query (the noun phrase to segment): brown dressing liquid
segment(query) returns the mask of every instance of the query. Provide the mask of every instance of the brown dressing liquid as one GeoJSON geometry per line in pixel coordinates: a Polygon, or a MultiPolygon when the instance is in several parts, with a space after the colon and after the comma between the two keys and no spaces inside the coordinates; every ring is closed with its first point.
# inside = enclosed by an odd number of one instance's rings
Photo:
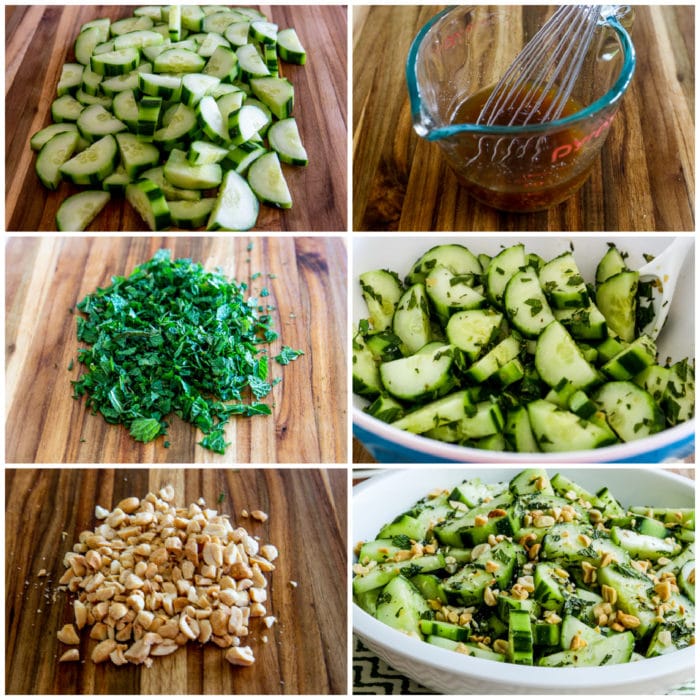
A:
{"type": "MultiPolygon", "coordinates": [[[[587,137],[581,125],[521,137],[460,135],[448,146],[451,165],[461,183],[475,198],[497,209],[520,212],[534,211],[548,208],[566,199],[574,193],[589,176],[598,148],[597,143],[607,135],[608,122],[601,127],[594,125],[592,134],[587,137]]],[[[551,105],[554,93],[545,94],[541,88],[531,99],[523,104],[517,115],[514,109],[505,110],[498,115],[497,124],[508,125],[515,115],[513,126],[522,125],[527,115],[535,111],[529,123],[538,123],[537,116],[543,116],[551,105]],[[540,107],[535,104],[543,97],[540,107]]],[[[471,96],[457,108],[452,120],[453,124],[475,123],[494,88],[490,86],[471,96]]],[[[574,115],[584,108],[571,97],[566,104],[560,118],[574,115]]]]}

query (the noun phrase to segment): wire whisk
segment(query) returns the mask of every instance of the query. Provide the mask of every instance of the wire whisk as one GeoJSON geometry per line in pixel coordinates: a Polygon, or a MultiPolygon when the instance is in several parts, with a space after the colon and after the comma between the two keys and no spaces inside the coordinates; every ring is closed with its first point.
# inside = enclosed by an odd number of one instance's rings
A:
{"type": "Polygon", "coordinates": [[[490,126],[497,125],[522,125],[544,123],[558,119],[568,103],[592,41],[601,13],[601,5],[566,5],[558,8],[518,54],[496,86],[483,107],[476,123],[490,126]]]}

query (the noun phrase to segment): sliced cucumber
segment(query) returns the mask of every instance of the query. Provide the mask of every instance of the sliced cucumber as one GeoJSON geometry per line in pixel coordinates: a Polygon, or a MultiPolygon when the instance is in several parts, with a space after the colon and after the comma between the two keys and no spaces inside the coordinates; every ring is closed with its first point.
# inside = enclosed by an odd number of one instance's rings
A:
{"type": "Polygon", "coordinates": [[[56,190],[62,179],[61,166],[71,158],[78,144],[79,138],[77,131],[65,131],[54,136],[41,148],[36,160],[36,171],[43,185],[49,189],[56,190]]]}
{"type": "Polygon", "coordinates": [[[203,198],[197,201],[182,200],[172,201],[168,202],[171,223],[175,226],[186,229],[194,229],[199,228],[206,224],[213,209],[215,204],[215,198],[203,198]]]}
{"type": "Polygon", "coordinates": [[[153,181],[142,179],[126,187],[126,199],[136,210],[152,231],[162,230],[170,224],[170,214],[168,205],[161,189],[153,181]]]}
{"type": "Polygon", "coordinates": [[[56,213],[56,223],[58,231],[68,231],[75,232],[84,231],[106,205],[111,197],[109,192],[89,190],[85,190],[69,197],[62,202],[56,213]]]}
{"type": "Polygon", "coordinates": [[[283,173],[278,156],[275,152],[268,152],[256,159],[248,169],[247,179],[251,188],[262,203],[285,209],[292,207],[292,198],[283,173]]]}
{"type": "Polygon", "coordinates": [[[159,162],[160,156],[159,150],[151,144],[145,143],[138,137],[130,133],[124,133],[122,134],[117,134],[116,138],[119,149],[122,164],[128,177],[135,179],[140,173],[149,168],[153,167],[159,162]]]}
{"type": "Polygon", "coordinates": [[[253,92],[270,110],[280,120],[290,117],[293,110],[294,102],[294,89],[291,83],[287,79],[271,76],[260,78],[251,78],[250,85],[253,92]]]}
{"type": "Polygon", "coordinates": [[[99,184],[105,177],[113,172],[118,158],[117,144],[114,136],[108,134],[60,166],[60,172],[75,184],[86,185],[99,184]]]}
{"type": "Polygon", "coordinates": [[[280,58],[287,62],[302,65],[306,64],[306,52],[300,41],[294,28],[286,28],[278,31],[277,36],[277,45],[280,58]]]}
{"type": "Polygon", "coordinates": [[[259,209],[258,200],[245,179],[234,171],[228,171],[225,175],[217,197],[215,205],[207,224],[207,230],[245,231],[253,228],[257,220],[259,209]]]}

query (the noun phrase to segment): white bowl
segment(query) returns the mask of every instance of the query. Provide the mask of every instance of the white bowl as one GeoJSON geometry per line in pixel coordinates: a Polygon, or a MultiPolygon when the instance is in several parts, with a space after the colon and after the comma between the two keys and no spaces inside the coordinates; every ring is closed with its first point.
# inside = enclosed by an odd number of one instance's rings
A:
{"type": "MultiPolygon", "coordinates": [[[[666,691],[694,677],[694,647],[662,656],[637,662],[596,668],[558,668],[528,667],[470,657],[437,647],[407,636],[380,622],[353,603],[353,630],[362,642],[395,669],[424,686],[439,692],[454,694],[648,694],[666,691]]],[[[388,469],[353,488],[352,542],[372,540],[383,525],[435,488],[455,486],[464,479],[478,476],[489,482],[507,481],[517,473],[519,468],[479,467],[431,469],[415,468],[408,470],[388,469]]],[[[566,468],[558,470],[589,490],[607,486],[624,506],[642,505],[694,507],[694,483],[688,479],[658,468],[566,468]]]]}
{"type": "MultiPolygon", "coordinates": [[[[614,462],[651,463],[681,460],[694,454],[695,419],[640,440],[592,450],[551,454],[541,453],[518,453],[490,451],[449,444],[399,430],[370,416],[362,410],[368,403],[363,397],[353,396],[353,432],[377,461],[398,463],[431,462],[562,463],[614,462]]],[[[522,242],[528,251],[550,258],[572,249],[585,281],[592,282],[598,262],[607,249],[609,242],[615,242],[621,250],[629,254],[627,265],[634,270],[645,264],[644,254],[658,255],[673,239],[669,237],[652,237],[617,234],[613,236],[573,236],[569,237],[493,236],[474,237],[462,236],[355,236],[353,254],[352,300],[354,325],[368,314],[357,279],[362,272],[383,268],[394,270],[403,278],[420,255],[433,246],[444,243],[459,243],[465,245],[475,254],[484,253],[494,255],[507,246],[522,242]]],[[[659,358],[676,360],[695,357],[694,290],[694,248],[680,273],[671,311],[658,341],[659,358]]]]}

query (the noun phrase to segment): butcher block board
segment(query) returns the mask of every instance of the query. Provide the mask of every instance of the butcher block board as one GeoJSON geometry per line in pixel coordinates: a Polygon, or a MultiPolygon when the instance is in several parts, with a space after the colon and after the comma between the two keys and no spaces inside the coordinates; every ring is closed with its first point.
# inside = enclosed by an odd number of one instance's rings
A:
{"type": "MultiPolygon", "coordinates": [[[[281,62],[281,73],[292,82],[295,92],[294,112],[309,159],[308,167],[282,166],[294,201],[292,209],[284,211],[261,205],[256,231],[344,231],[347,227],[347,12],[344,6],[258,6],[257,8],[281,27],[294,26],[307,51],[307,62],[304,67],[281,62]]],[[[56,231],[55,215],[60,202],[80,189],[64,181],[55,193],[45,189],[38,180],[34,167],[36,156],[29,146],[31,135],[50,123],[50,107],[63,63],[74,60],[73,43],[83,23],[101,17],[116,19],[133,14],[134,6],[6,6],[6,228],[12,231],[56,231]]],[[[88,228],[93,231],[147,231],[146,225],[124,200],[116,196],[88,228]]]]}
{"type": "Polygon", "coordinates": [[[5,476],[6,516],[5,555],[6,693],[25,694],[195,695],[320,694],[346,693],[346,543],[347,473],[345,469],[326,470],[310,469],[37,469],[7,469],[5,476]],[[244,642],[252,647],[257,663],[247,668],[232,666],[224,658],[224,651],[213,644],[190,643],[172,655],[156,659],[150,669],[139,666],[95,665],[89,658],[95,643],[83,629],[80,646],[81,663],[57,663],[67,646],[57,641],[56,632],[72,618],[72,594],[58,588],[58,581],[65,570],[61,562],[82,531],[95,529],[94,508],[98,504],[111,510],[122,498],[156,492],[164,485],[173,484],[176,495],[174,505],[185,507],[203,497],[208,506],[231,516],[231,522],[279,549],[275,570],[269,574],[267,611],[279,620],[269,631],[261,624],[250,624],[250,635],[244,642]],[[270,516],[265,523],[241,516],[243,510],[261,509],[270,516]]]}
{"type": "Polygon", "coordinates": [[[503,213],[475,201],[463,190],[444,159],[438,145],[422,139],[413,131],[404,68],[410,45],[422,27],[442,8],[438,6],[408,6],[382,5],[353,8],[353,228],[359,231],[691,231],[695,229],[694,97],[695,25],[694,6],[657,5],[634,5],[635,18],[631,36],[637,53],[636,72],[589,179],[573,197],[548,211],[525,214],[503,213]]]}
{"type": "Polygon", "coordinates": [[[6,462],[11,463],[318,463],[347,462],[346,273],[347,269],[345,241],[339,237],[113,237],[15,237],[6,243],[6,462]],[[263,299],[277,309],[271,313],[280,337],[268,347],[271,358],[278,354],[283,344],[305,353],[285,366],[270,361],[270,379],[282,378],[264,401],[272,406],[271,416],[235,417],[227,427],[227,440],[232,443],[223,457],[197,445],[203,436],[196,428],[171,416],[167,449],[162,436],[147,445],[133,440],[125,427],[112,425],[87,410],[85,400],[74,400],[71,381],[77,379],[84,366],[77,362],[76,304],[99,287],[109,286],[112,276],[129,274],[135,266],[150,259],[160,249],[169,249],[173,258],[189,258],[210,270],[220,267],[226,276],[249,284],[250,297],[267,288],[270,294],[263,299]]]}

